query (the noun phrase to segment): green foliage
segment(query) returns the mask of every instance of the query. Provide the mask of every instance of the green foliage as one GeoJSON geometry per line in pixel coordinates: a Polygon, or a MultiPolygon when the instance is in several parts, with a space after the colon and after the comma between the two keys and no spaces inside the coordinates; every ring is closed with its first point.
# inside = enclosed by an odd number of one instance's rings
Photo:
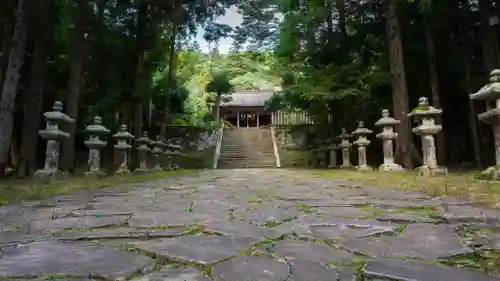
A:
{"type": "Polygon", "coordinates": [[[218,96],[220,97],[225,94],[230,94],[234,91],[234,87],[231,82],[230,79],[229,72],[225,71],[219,71],[221,72],[216,72],[208,83],[205,88],[206,92],[210,93],[214,93],[218,96]]]}

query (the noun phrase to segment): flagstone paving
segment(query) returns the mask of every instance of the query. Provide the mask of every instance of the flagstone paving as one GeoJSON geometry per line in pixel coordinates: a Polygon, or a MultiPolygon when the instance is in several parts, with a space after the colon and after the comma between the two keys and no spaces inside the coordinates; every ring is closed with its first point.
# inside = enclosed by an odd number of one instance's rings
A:
{"type": "Polygon", "coordinates": [[[304,171],[280,169],[209,170],[199,174],[132,185],[128,188],[83,191],[78,193],[0,207],[0,280],[94,280],[247,281],[310,281],[397,280],[438,281],[442,280],[473,281],[500,280],[500,210],[488,209],[460,199],[451,197],[431,198],[419,193],[398,191],[388,188],[361,185],[340,179],[328,179],[312,176],[304,171]]]}

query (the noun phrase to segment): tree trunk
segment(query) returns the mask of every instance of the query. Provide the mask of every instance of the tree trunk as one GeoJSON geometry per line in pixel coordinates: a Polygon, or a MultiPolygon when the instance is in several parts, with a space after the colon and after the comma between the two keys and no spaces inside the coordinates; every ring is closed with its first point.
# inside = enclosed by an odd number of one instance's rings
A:
{"type": "MultiPolygon", "coordinates": [[[[147,28],[148,12],[149,7],[148,4],[143,2],[139,4],[137,12],[136,43],[136,60],[134,82],[134,90],[133,94],[135,103],[133,106],[133,134],[135,138],[140,138],[142,131],[142,121],[143,103],[142,99],[143,89],[142,83],[144,74],[145,53],[146,43],[145,33],[147,28]]],[[[132,158],[131,169],[138,167],[138,155],[136,149],[132,149],[132,158]]],[[[136,148],[137,143],[134,140],[133,145],[136,148]]]]}
{"type": "Polygon", "coordinates": [[[177,26],[173,23],[172,32],[170,45],[169,56],[169,66],[167,79],[167,87],[168,87],[166,95],[166,99],[164,107],[164,122],[161,127],[161,131],[160,133],[162,137],[166,137],[167,128],[168,126],[169,116],[170,98],[173,92],[174,65],[175,53],[175,44],[176,40],[177,26]]]}
{"type": "Polygon", "coordinates": [[[402,122],[396,128],[398,135],[396,146],[396,154],[402,158],[402,163],[405,168],[413,168],[412,160],[411,149],[413,143],[410,128],[409,119],[407,115],[409,111],[408,95],[407,90],[403,54],[403,50],[401,34],[401,26],[398,18],[397,9],[397,1],[393,0],[389,0],[387,3],[386,26],[386,34],[389,46],[389,63],[391,78],[391,82],[393,101],[393,110],[395,118],[402,122]]]}
{"type": "Polygon", "coordinates": [[[216,125],[217,123],[220,127],[220,114],[221,98],[221,94],[217,94],[216,101],[216,112],[215,116],[216,120],[216,125]]]}
{"type": "Polygon", "coordinates": [[[27,28],[26,27],[26,18],[25,14],[27,11],[29,1],[25,0],[19,0],[16,19],[9,57],[8,66],[5,75],[5,80],[3,84],[3,89],[0,104],[0,177],[4,176],[6,166],[8,161],[10,145],[11,145],[12,133],[14,120],[15,102],[18,89],[18,85],[20,77],[20,70],[24,59],[27,28]]]}
{"type": "MultiPolygon", "coordinates": [[[[6,22],[4,28],[4,39],[1,50],[0,49],[1,54],[0,59],[0,85],[3,85],[3,79],[7,66],[8,59],[9,57],[9,53],[11,46],[11,39],[12,29],[13,25],[9,19],[6,19],[6,22]]],[[[1,94],[0,92],[0,96],[1,98],[1,94]]]]}
{"type": "Polygon", "coordinates": [[[335,0],[336,2],[336,8],[338,12],[339,17],[338,21],[339,39],[339,47],[341,59],[341,62],[347,62],[348,58],[349,51],[347,48],[347,38],[346,21],[345,0],[335,0]]]}
{"type": "Polygon", "coordinates": [[[77,124],[76,120],[78,116],[78,108],[80,96],[80,89],[82,81],[82,71],[85,52],[85,32],[87,20],[87,0],[75,0],[73,11],[73,20],[74,28],[72,32],[72,37],[70,55],[70,74],[68,82],[68,94],[66,99],[65,110],[67,115],[71,118],[75,119],[75,122],[65,125],[66,132],[70,134],[69,138],[62,143],[62,151],[61,168],[66,171],[73,171],[74,165],[74,157],[75,153],[74,149],[75,141],[75,136],[77,124]]]}
{"type": "MultiPolygon", "coordinates": [[[[429,70],[430,81],[432,100],[432,105],[437,108],[441,108],[440,96],[439,81],[439,77],[437,68],[436,63],[436,52],[434,35],[433,24],[431,16],[428,12],[424,16],[424,24],[427,47],[429,70]]],[[[447,156],[446,152],[445,141],[445,128],[444,126],[440,133],[436,135],[436,140],[437,160],[440,165],[446,165],[447,156]]],[[[436,120],[438,124],[443,124],[443,119],[441,115],[436,116],[436,120]]]]}
{"type": "MultiPolygon", "coordinates": [[[[470,22],[470,18],[466,18],[462,21],[458,21],[458,28],[461,45],[460,47],[464,68],[464,79],[466,87],[466,93],[468,94],[473,93],[471,64],[470,59],[473,57],[472,52],[471,45],[474,41],[474,37],[472,33],[469,29],[473,27],[464,27],[463,22],[470,22]]],[[[474,101],[468,98],[469,106],[469,124],[471,137],[472,139],[474,155],[474,160],[476,167],[481,168],[483,167],[481,159],[480,138],[475,110],[474,101]]],[[[466,9],[464,14],[469,14],[470,12],[469,0],[462,0],[462,9],[466,9]]]]}
{"type": "Polygon", "coordinates": [[[31,67],[31,77],[27,95],[27,100],[24,110],[25,118],[23,123],[18,174],[21,178],[33,173],[36,169],[36,159],[38,139],[38,131],[40,126],[42,110],[42,105],[45,77],[47,57],[47,40],[50,33],[50,9],[52,6],[52,0],[36,0],[35,3],[37,12],[33,13],[37,18],[33,21],[34,49],[33,59],[31,67]]]}
{"type": "Polygon", "coordinates": [[[479,0],[480,16],[480,27],[481,41],[483,64],[484,70],[486,75],[489,76],[490,72],[497,67],[498,67],[497,58],[495,54],[495,46],[492,29],[490,26],[490,22],[489,20],[490,16],[491,6],[490,0],[479,0]]]}

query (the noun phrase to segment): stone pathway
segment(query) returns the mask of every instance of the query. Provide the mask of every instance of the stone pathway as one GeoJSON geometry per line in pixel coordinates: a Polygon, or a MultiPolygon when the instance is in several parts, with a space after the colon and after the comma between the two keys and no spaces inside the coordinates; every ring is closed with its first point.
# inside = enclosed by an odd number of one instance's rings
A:
{"type": "Polygon", "coordinates": [[[483,209],[463,200],[451,197],[429,198],[422,194],[397,191],[387,188],[359,185],[352,182],[314,177],[305,172],[281,169],[217,170],[175,179],[168,179],[113,189],[86,191],[39,201],[0,207],[0,280],[97,280],[246,281],[310,281],[351,280],[476,281],[499,280],[500,248],[500,210],[483,209]]]}

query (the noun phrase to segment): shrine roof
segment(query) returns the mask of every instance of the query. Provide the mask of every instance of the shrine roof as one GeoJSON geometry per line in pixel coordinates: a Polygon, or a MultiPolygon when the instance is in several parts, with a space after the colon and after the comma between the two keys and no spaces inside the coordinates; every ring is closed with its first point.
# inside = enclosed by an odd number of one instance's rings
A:
{"type": "Polygon", "coordinates": [[[224,102],[220,106],[227,107],[264,107],[267,100],[270,99],[273,94],[273,91],[258,91],[244,90],[242,91],[236,91],[231,94],[232,101],[224,102]]]}

